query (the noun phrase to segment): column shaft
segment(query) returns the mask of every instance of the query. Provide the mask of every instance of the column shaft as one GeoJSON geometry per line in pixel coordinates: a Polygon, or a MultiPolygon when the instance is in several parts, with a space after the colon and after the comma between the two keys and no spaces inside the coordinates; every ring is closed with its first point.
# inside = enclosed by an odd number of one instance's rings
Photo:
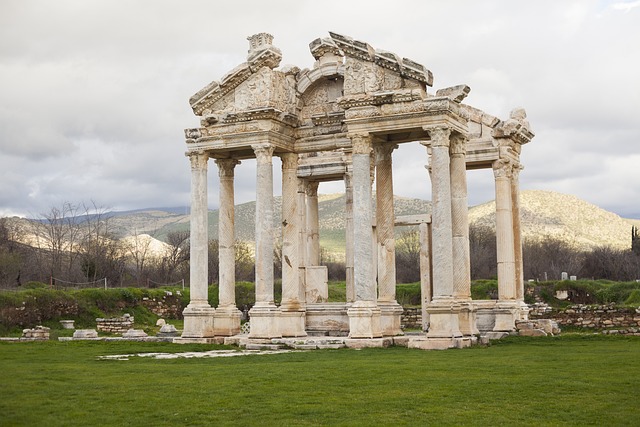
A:
{"type": "Polygon", "coordinates": [[[219,195],[220,199],[218,240],[219,244],[219,307],[235,307],[236,303],[235,298],[235,240],[234,225],[235,221],[234,212],[234,167],[241,162],[234,159],[217,159],[216,163],[219,169],[220,188],[219,195]]]}
{"type": "Polygon", "coordinates": [[[315,181],[308,182],[306,191],[307,197],[306,209],[307,211],[306,218],[307,222],[306,226],[307,232],[307,266],[316,266],[320,265],[319,223],[318,200],[318,194],[317,194],[319,183],[315,181]]]}
{"type": "Polygon", "coordinates": [[[273,184],[272,155],[275,148],[268,144],[258,144],[252,146],[256,155],[257,162],[256,207],[255,219],[256,223],[255,238],[255,268],[256,306],[274,306],[274,282],[273,259],[274,242],[273,235],[273,184]]]}
{"type": "Polygon", "coordinates": [[[282,155],[282,250],[282,307],[286,306],[299,309],[301,301],[299,298],[300,294],[299,265],[299,250],[298,246],[299,232],[298,195],[298,182],[297,173],[298,155],[294,153],[287,153],[282,155]]]}
{"type": "Polygon", "coordinates": [[[372,196],[370,172],[371,164],[371,142],[369,138],[360,138],[356,143],[354,140],[354,151],[352,155],[353,169],[353,192],[354,244],[354,277],[355,297],[356,301],[376,301],[376,291],[372,265],[373,251],[372,228],[372,196]],[[362,144],[356,149],[355,144],[362,144]]]}
{"type": "Polygon", "coordinates": [[[354,239],[353,204],[353,194],[352,173],[348,172],[344,177],[345,183],[345,259],[346,281],[346,302],[355,302],[355,294],[353,268],[354,266],[354,239]]]}
{"type": "Polygon", "coordinates": [[[376,218],[377,252],[378,260],[377,265],[378,285],[379,293],[378,300],[387,302],[396,301],[396,278],[395,255],[394,215],[392,153],[396,145],[377,145],[376,150],[376,218]]]}
{"type": "Polygon", "coordinates": [[[512,167],[510,162],[501,160],[494,161],[493,167],[495,178],[496,200],[496,237],[498,272],[498,292],[499,300],[512,300],[516,299],[516,292],[515,279],[516,275],[515,266],[515,257],[514,244],[512,190],[511,185],[512,167]]]}
{"type": "Polygon", "coordinates": [[[522,245],[520,212],[519,193],[519,173],[523,168],[520,164],[513,167],[513,175],[511,181],[512,215],[514,238],[515,273],[516,287],[516,298],[521,301],[524,301],[524,286],[523,263],[522,245]]]}
{"type": "Polygon", "coordinates": [[[450,130],[446,128],[434,128],[429,131],[431,139],[432,212],[432,225],[433,289],[433,300],[451,299],[453,295],[453,266],[452,259],[453,255],[452,242],[451,191],[449,145],[450,130]]]}
{"type": "Polygon", "coordinates": [[[191,170],[191,203],[190,228],[190,307],[209,307],[208,300],[208,229],[207,172],[208,154],[200,152],[190,154],[191,170]]]}
{"type": "Polygon", "coordinates": [[[466,140],[462,137],[457,135],[451,139],[451,145],[450,149],[451,157],[450,163],[451,185],[452,246],[453,266],[453,294],[456,299],[470,300],[470,268],[469,235],[466,166],[466,140]]]}

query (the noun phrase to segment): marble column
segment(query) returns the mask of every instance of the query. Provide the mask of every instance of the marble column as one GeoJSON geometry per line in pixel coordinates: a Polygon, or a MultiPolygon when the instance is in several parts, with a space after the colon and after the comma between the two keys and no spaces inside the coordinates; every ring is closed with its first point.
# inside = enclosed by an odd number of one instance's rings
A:
{"type": "Polygon", "coordinates": [[[350,331],[349,338],[377,338],[382,336],[380,320],[380,309],[376,302],[376,283],[373,268],[372,206],[371,175],[370,177],[372,144],[371,137],[366,134],[351,135],[353,150],[352,158],[353,168],[353,196],[354,236],[354,275],[355,301],[348,309],[350,331]]]}
{"type": "Polygon", "coordinates": [[[514,237],[512,190],[511,183],[513,168],[511,161],[500,159],[493,162],[493,168],[495,180],[496,206],[496,238],[498,285],[498,301],[496,305],[496,319],[494,328],[495,332],[508,331],[515,329],[515,322],[519,308],[517,301],[514,237]]]}
{"type": "Polygon", "coordinates": [[[429,315],[427,311],[427,308],[431,301],[432,297],[431,263],[431,225],[425,221],[419,224],[420,244],[420,272],[421,296],[422,331],[427,331],[429,323],[429,315]]]}
{"type": "Polygon", "coordinates": [[[432,196],[432,256],[433,290],[432,301],[428,309],[430,321],[429,338],[442,338],[446,340],[461,336],[458,316],[460,307],[454,302],[452,217],[450,160],[449,150],[451,130],[445,127],[427,128],[430,138],[431,158],[432,196]]]}
{"type": "Polygon", "coordinates": [[[459,325],[461,333],[467,336],[479,334],[476,325],[475,309],[471,301],[471,294],[470,285],[471,281],[470,266],[469,231],[467,189],[466,168],[466,137],[457,134],[451,136],[450,141],[451,210],[452,224],[453,286],[453,295],[460,305],[459,325]]]}
{"type": "Polygon", "coordinates": [[[304,302],[300,300],[299,257],[298,241],[299,237],[298,188],[297,168],[298,164],[298,153],[285,153],[281,155],[282,161],[282,300],[280,308],[281,312],[281,332],[283,337],[293,337],[306,336],[305,327],[305,315],[304,302]]]}
{"type": "Polygon", "coordinates": [[[378,298],[378,305],[381,311],[381,328],[384,336],[402,335],[401,322],[402,308],[396,301],[395,237],[394,230],[395,220],[394,211],[393,188],[392,152],[398,146],[391,144],[377,144],[375,148],[376,217],[378,298]]]}
{"type": "Polygon", "coordinates": [[[255,238],[255,278],[256,300],[254,307],[249,311],[251,326],[249,338],[274,338],[281,337],[279,325],[279,311],[274,302],[274,281],[273,258],[274,244],[273,221],[273,181],[272,158],[274,147],[268,143],[251,145],[257,159],[256,171],[257,175],[256,192],[256,210],[255,219],[256,223],[255,238]]]}
{"type": "Polygon", "coordinates": [[[355,300],[355,293],[353,269],[354,263],[354,241],[353,202],[353,195],[352,172],[350,171],[344,175],[345,189],[345,261],[346,283],[346,303],[353,303],[355,300]]]}
{"type": "Polygon", "coordinates": [[[519,163],[514,166],[512,171],[511,188],[513,226],[514,234],[514,252],[515,270],[516,292],[516,297],[521,308],[519,316],[520,320],[528,320],[529,307],[524,301],[524,284],[522,243],[520,209],[519,184],[519,173],[524,167],[519,163]]]}
{"type": "Polygon", "coordinates": [[[219,193],[220,202],[218,239],[219,247],[219,304],[215,316],[215,336],[231,336],[239,333],[242,313],[237,309],[235,295],[235,238],[234,225],[235,221],[234,204],[234,168],[240,163],[237,159],[228,158],[215,160],[218,167],[220,184],[219,193]]]}
{"type": "Polygon", "coordinates": [[[307,245],[306,249],[307,259],[306,266],[316,266],[320,265],[319,223],[318,200],[317,190],[318,191],[319,182],[315,181],[311,181],[307,183],[306,193],[307,197],[306,208],[306,213],[307,245]]]}
{"type": "Polygon", "coordinates": [[[306,285],[305,282],[306,260],[306,238],[307,234],[306,229],[306,182],[300,179],[298,182],[297,192],[298,202],[298,249],[299,271],[300,293],[298,297],[300,301],[305,301],[305,289],[306,285]]]}
{"type": "Polygon", "coordinates": [[[190,226],[190,302],[183,312],[184,318],[184,327],[182,337],[175,342],[205,342],[214,336],[214,316],[215,310],[208,304],[208,221],[207,172],[209,155],[205,152],[193,152],[188,154],[191,166],[191,203],[190,226]]]}

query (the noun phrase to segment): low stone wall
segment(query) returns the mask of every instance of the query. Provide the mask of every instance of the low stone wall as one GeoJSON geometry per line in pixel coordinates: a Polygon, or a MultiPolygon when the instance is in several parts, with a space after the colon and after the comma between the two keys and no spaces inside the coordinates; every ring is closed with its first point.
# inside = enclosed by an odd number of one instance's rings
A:
{"type": "MultiPolygon", "coordinates": [[[[632,329],[636,329],[640,327],[640,308],[618,307],[614,304],[606,305],[584,305],[580,304],[570,306],[564,310],[556,311],[546,311],[542,313],[537,317],[553,319],[561,326],[571,326],[584,328],[603,329],[619,329],[623,330],[632,329]]],[[[536,317],[535,314],[532,311],[529,316],[536,317]]],[[[632,330],[631,333],[637,332],[632,330]]]]}
{"type": "Polygon", "coordinates": [[[422,329],[422,311],[420,307],[410,307],[408,308],[404,308],[403,312],[401,316],[401,329],[422,329]]]}
{"type": "Polygon", "coordinates": [[[126,314],[121,317],[113,318],[96,318],[96,324],[97,322],[96,330],[100,332],[104,332],[118,334],[125,334],[128,330],[133,328],[134,322],[134,318],[128,314],[126,314]]]}
{"type": "Polygon", "coordinates": [[[141,302],[142,305],[158,316],[164,318],[182,319],[182,312],[184,308],[181,303],[179,294],[175,295],[171,292],[167,292],[162,298],[152,298],[144,297],[141,302]]]}

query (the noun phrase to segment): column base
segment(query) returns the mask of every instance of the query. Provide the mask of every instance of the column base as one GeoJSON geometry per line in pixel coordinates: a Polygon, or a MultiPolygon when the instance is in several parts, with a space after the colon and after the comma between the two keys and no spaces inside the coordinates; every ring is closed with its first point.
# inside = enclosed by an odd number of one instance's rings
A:
{"type": "Polygon", "coordinates": [[[184,323],[184,327],[181,338],[211,338],[215,336],[214,329],[214,319],[215,309],[209,306],[203,306],[191,307],[187,306],[183,311],[184,323]]]}
{"type": "Polygon", "coordinates": [[[401,318],[403,311],[403,307],[396,302],[398,301],[378,301],[378,306],[380,309],[381,315],[380,320],[380,324],[383,336],[396,336],[404,334],[401,328],[401,318]]]}
{"type": "Polygon", "coordinates": [[[462,337],[459,325],[460,305],[451,300],[434,300],[428,305],[427,310],[429,317],[430,324],[427,338],[458,338],[462,337]]]}
{"type": "Polygon", "coordinates": [[[459,325],[460,331],[463,336],[475,336],[479,334],[479,331],[477,327],[476,308],[473,303],[469,299],[464,301],[460,301],[459,325]]]}
{"type": "Polygon", "coordinates": [[[240,329],[242,314],[235,306],[230,306],[226,307],[218,307],[214,315],[214,332],[216,336],[232,336],[240,333],[240,329]]]}
{"type": "Polygon", "coordinates": [[[266,306],[255,306],[249,311],[250,321],[250,329],[249,338],[267,339],[283,337],[280,331],[280,309],[274,305],[268,305],[266,306]]]}
{"type": "Polygon", "coordinates": [[[305,328],[305,323],[306,311],[302,308],[291,308],[280,306],[280,329],[282,337],[306,337],[307,335],[305,328]]]}
{"type": "Polygon", "coordinates": [[[525,321],[529,320],[529,313],[531,310],[528,304],[527,305],[524,301],[520,300],[519,303],[519,320],[525,321]]]}
{"type": "Polygon", "coordinates": [[[519,301],[498,301],[494,309],[495,317],[495,324],[493,330],[495,332],[511,332],[516,330],[515,321],[519,320],[520,312],[519,301]]]}
{"type": "Polygon", "coordinates": [[[348,308],[347,312],[349,319],[349,338],[378,338],[382,337],[381,322],[381,312],[375,301],[356,301],[352,306],[348,308]]]}

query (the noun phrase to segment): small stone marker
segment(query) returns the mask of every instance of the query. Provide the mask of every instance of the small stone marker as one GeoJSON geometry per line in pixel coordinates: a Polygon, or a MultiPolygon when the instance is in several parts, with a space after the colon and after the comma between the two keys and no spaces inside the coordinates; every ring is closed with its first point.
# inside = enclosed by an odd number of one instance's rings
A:
{"type": "Polygon", "coordinates": [[[561,280],[568,280],[568,273],[566,272],[562,272],[561,275],[561,280]]]}
{"type": "Polygon", "coordinates": [[[60,320],[60,324],[61,324],[63,329],[75,329],[74,322],[74,320],[60,320]]]}
{"type": "Polygon", "coordinates": [[[122,338],[143,338],[148,336],[143,330],[139,329],[130,329],[122,335],[122,338]]]}
{"type": "Polygon", "coordinates": [[[179,336],[179,333],[175,326],[170,324],[163,324],[161,328],[157,335],[157,336],[162,337],[174,337],[179,336]]]}
{"type": "Polygon", "coordinates": [[[165,325],[166,323],[166,322],[163,318],[159,318],[156,323],[156,326],[161,326],[161,327],[165,325]]]}
{"type": "Polygon", "coordinates": [[[98,338],[98,334],[96,330],[94,329],[78,329],[74,331],[73,338],[76,339],[96,339],[98,338]]]}

